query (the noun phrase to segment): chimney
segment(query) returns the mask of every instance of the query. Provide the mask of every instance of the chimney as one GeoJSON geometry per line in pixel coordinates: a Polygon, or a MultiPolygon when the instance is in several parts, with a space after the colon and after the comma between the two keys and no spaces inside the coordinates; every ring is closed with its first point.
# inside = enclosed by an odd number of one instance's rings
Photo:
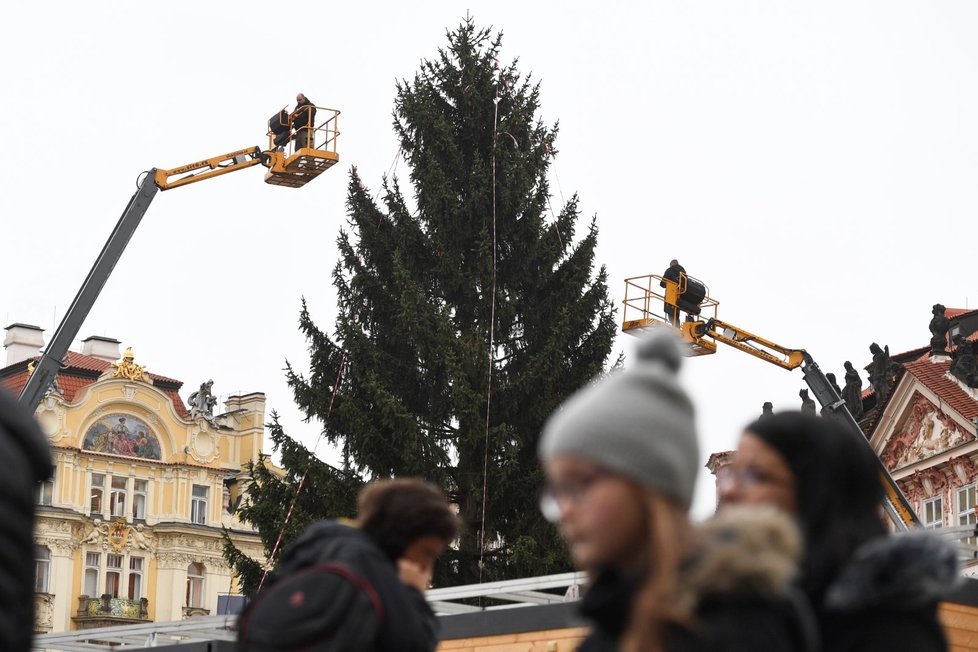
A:
{"type": "Polygon", "coordinates": [[[82,354],[110,362],[116,362],[121,358],[120,347],[121,342],[113,338],[92,335],[82,341],[83,347],[82,354]]]}
{"type": "Polygon", "coordinates": [[[15,323],[4,328],[7,332],[3,343],[7,354],[6,367],[14,364],[40,355],[40,349],[44,346],[43,329],[37,326],[19,323],[15,323]]]}

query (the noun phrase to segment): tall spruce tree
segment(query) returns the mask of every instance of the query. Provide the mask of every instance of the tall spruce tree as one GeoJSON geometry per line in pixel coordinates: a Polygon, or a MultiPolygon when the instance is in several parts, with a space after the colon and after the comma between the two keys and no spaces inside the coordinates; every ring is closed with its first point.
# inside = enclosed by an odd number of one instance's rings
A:
{"type": "MultiPolygon", "coordinates": [[[[556,126],[547,128],[537,115],[541,89],[511,66],[498,66],[501,38],[466,21],[448,35],[448,45],[413,78],[398,84],[393,124],[410,171],[413,196],[409,202],[396,179],[383,181],[383,201],[379,206],[353,169],[347,195],[349,226],[338,238],[340,259],[332,273],[340,305],[333,338],[312,321],[304,301],[299,324],[310,345],[311,362],[307,376],[289,366],[286,373],[297,403],[310,418],[325,422],[327,439],[341,449],[344,469],[320,469],[304,491],[342,498],[337,504],[309,499],[303,519],[349,514],[350,497],[361,480],[393,476],[419,476],[440,484],[458,507],[465,526],[460,540],[436,575],[437,582],[458,584],[556,572],[569,568],[564,547],[535,505],[543,479],[535,453],[541,424],[559,402],[603,370],[617,331],[604,268],[593,269],[597,230],[593,220],[581,238],[574,238],[579,215],[576,195],[552,215],[547,173],[555,154],[556,126]],[[341,357],[345,369],[329,414],[341,357]]],[[[303,472],[282,460],[291,473],[283,482],[264,472],[244,513],[273,541],[281,522],[284,497],[303,472]]],[[[294,442],[273,425],[273,438],[300,466],[319,465],[297,453],[294,442]]]]}

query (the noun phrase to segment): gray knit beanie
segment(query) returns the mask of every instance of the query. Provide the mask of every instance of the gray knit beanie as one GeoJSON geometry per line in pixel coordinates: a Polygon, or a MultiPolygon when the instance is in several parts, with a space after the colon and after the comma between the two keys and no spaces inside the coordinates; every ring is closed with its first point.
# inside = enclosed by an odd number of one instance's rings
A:
{"type": "Polygon", "coordinates": [[[690,506],[699,465],[699,454],[693,404],[676,379],[682,356],[679,337],[662,331],[640,344],[637,363],[625,371],[613,372],[575,393],[552,414],[544,426],[538,450],[541,460],[546,461],[558,455],[566,455],[585,459],[627,478],[646,488],[662,492],[686,508],[690,506]]]}

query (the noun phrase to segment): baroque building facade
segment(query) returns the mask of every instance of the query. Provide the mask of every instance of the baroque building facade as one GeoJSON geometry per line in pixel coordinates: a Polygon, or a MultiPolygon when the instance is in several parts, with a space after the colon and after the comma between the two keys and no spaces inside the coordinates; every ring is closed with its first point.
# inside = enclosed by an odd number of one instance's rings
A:
{"type": "MultiPolygon", "coordinates": [[[[974,346],[978,341],[978,310],[935,308],[946,321],[933,336],[930,345],[904,352],[878,360],[866,367],[872,382],[875,369],[886,368],[885,382],[870,383],[862,392],[862,413],[859,424],[873,448],[914,508],[924,528],[978,527],[978,366],[974,346]]],[[[958,538],[966,575],[978,576],[978,538],[965,532],[958,538]]],[[[734,452],[727,451],[712,454],[706,466],[719,480],[725,474],[734,452]]]]}
{"type": "MultiPolygon", "coordinates": [[[[245,485],[247,462],[259,459],[264,429],[265,396],[257,392],[227,397],[222,414],[214,414],[215,401],[206,382],[193,394],[189,410],[179,395],[182,382],[151,373],[137,363],[131,349],[120,355],[118,340],[92,336],[84,341],[82,353],[70,352],[35,414],[51,446],[54,465],[53,479],[36,487],[35,562],[35,629],[38,634],[138,622],[176,620],[235,609],[240,600],[232,572],[223,558],[223,532],[226,528],[237,547],[259,560],[263,553],[257,533],[234,515],[245,485]]],[[[0,385],[16,394],[24,386],[43,342],[41,328],[16,323],[6,328],[7,365],[0,370],[0,385]]]]}

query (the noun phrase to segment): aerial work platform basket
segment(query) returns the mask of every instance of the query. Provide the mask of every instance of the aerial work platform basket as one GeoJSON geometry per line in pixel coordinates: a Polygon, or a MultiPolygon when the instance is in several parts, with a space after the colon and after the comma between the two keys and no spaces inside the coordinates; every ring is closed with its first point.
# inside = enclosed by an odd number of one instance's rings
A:
{"type": "MultiPolygon", "coordinates": [[[[652,274],[625,279],[624,319],[622,331],[636,336],[652,328],[668,326],[685,331],[680,321],[680,311],[685,312],[687,322],[698,322],[702,319],[716,319],[718,302],[709,296],[709,288],[702,282],[681,272],[678,281],[652,274]]],[[[693,356],[708,355],[716,352],[716,343],[701,337],[684,337],[690,345],[689,354],[693,356]]]]}
{"type": "Polygon", "coordinates": [[[292,114],[283,109],[269,120],[269,148],[261,155],[267,158],[261,162],[268,168],[265,178],[266,183],[293,188],[301,187],[337,163],[339,159],[337,148],[339,110],[311,105],[298,107],[292,114]]]}

